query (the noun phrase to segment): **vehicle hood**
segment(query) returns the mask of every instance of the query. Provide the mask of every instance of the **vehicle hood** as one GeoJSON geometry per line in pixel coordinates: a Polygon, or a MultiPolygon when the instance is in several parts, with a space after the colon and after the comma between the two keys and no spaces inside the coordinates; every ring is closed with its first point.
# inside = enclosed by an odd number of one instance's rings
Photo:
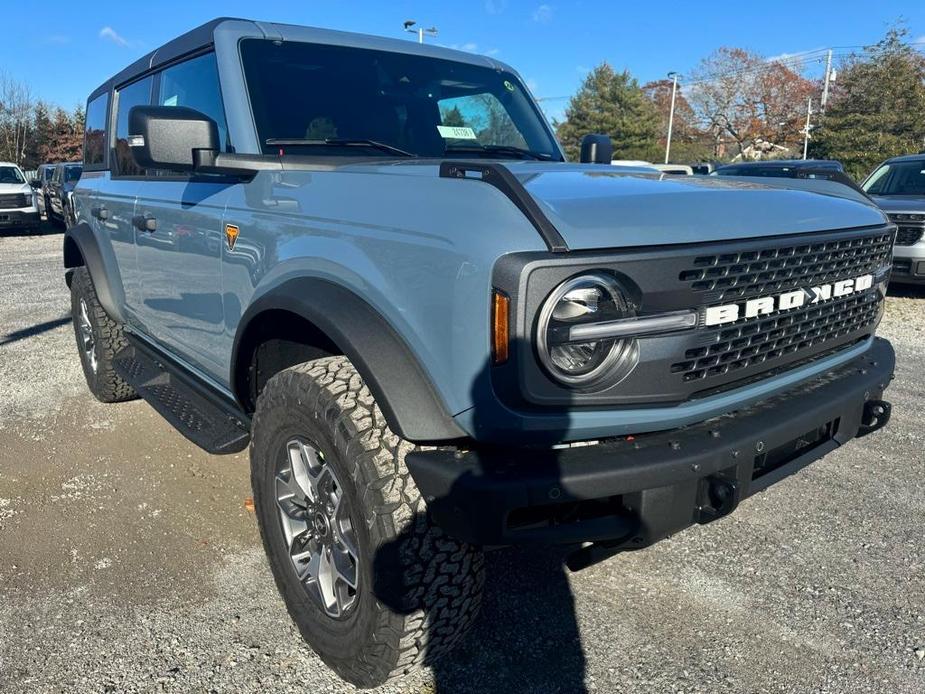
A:
{"type": "MultiPolygon", "coordinates": [[[[562,236],[571,250],[675,244],[751,238],[883,225],[887,220],[871,199],[841,184],[819,179],[749,179],[661,174],[642,168],[578,164],[507,161],[500,162],[518,178],[562,236]]],[[[437,166],[408,162],[376,167],[381,172],[437,176],[437,166]]]]}
{"type": "Polygon", "coordinates": [[[22,193],[31,196],[32,190],[28,183],[24,184],[16,183],[0,183],[0,194],[13,194],[22,193]]]}
{"type": "Polygon", "coordinates": [[[687,243],[772,236],[817,231],[880,225],[886,221],[882,213],[871,203],[844,186],[829,181],[778,179],[771,183],[704,177],[627,173],[594,167],[543,171],[539,173],[516,172],[529,193],[540,205],[572,249],[687,243]]]}
{"type": "Polygon", "coordinates": [[[885,212],[920,212],[925,213],[925,196],[871,196],[875,203],[885,212]]]}

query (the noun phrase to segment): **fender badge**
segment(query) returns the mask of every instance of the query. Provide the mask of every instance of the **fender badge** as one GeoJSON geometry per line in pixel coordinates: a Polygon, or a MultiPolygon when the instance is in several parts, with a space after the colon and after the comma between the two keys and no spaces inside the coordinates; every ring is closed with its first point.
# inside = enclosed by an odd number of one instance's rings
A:
{"type": "Polygon", "coordinates": [[[225,234],[228,247],[229,250],[233,250],[240,231],[238,226],[231,224],[225,224],[225,234]]]}

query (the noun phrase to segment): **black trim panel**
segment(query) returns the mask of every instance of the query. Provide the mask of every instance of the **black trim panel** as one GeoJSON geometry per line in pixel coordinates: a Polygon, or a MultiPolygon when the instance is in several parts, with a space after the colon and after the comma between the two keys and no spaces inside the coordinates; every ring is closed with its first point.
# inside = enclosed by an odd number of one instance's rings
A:
{"type": "Polygon", "coordinates": [[[569,251],[568,246],[557,229],[544,213],[534,198],[529,194],[516,176],[502,164],[456,161],[442,161],[438,172],[441,178],[457,178],[484,182],[494,187],[504,194],[524,215],[534,226],[547,245],[550,252],[559,253],[569,251]],[[468,176],[469,171],[481,174],[477,177],[468,176]]]}
{"type": "Polygon", "coordinates": [[[349,358],[371,390],[391,429],[404,438],[416,442],[431,442],[463,439],[465,435],[448,413],[428,377],[404,341],[379,313],[351,291],[329,281],[310,277],[292,278],[264,294],[251,304],[242,318],[236,335],[232,357],[231,383],[238,401],[243,404],[249,401],[248,385],[250,361],[260,338],[248,329],[263,312],[275,310],[288,311],[309,321],[329,339],[349,358]]]}
{"type": "MultiPolygon", "coordinates": [[[[88,224],[82,222],[65,231],[63,258],[65,268],[69,270],[82,265],[86,266],[100,302],[107,314],[121,323],[125,322],[121,308],[124,304],[124,291],[118,270],[118,264],[109,246],[101,247],[88,224]]],[[[69,285],[69,273],[67,277],[69,285]]]]}

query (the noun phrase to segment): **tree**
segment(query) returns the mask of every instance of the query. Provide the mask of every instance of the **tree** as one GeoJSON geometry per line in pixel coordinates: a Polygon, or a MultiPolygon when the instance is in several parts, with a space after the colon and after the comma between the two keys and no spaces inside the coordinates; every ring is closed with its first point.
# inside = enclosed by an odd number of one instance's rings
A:
{"type": "Polygon", "coordinates": [[[816,86],[779,61],[768,61],[756,54],[741,48],[722,47],[703,59],[692,74],[693,82],[687,90],[688,97],[698,119],[713,138],[715,155],[723,158],[725,142],[732,140],[737,154],[744,155],[758,144],[769,143],[794,150],[802,141],[801,130],[804,124],[808,98],[814,93],[816,86]]]}
{"type": "Polygon", "coordinates": [[[580,141],[583,136],[590,133],[608,134],[611,138],[614,146],[614,158],[652,160],[659,156],[658,142],[660,123],[655,107],[628,71],[617,72],[605,61],[589,73],[579,90],[571,99],[565,113],[565,121],[554,123],[558,137],[570,159],[577,159],[580,149],[580,141]]]}
{"type": "Polygon", "coordinates": [[[465,120],[457,104],[453,106],[453,107],[444,111],[441,115],[443,125],[453,127],[465,127],[465,120]]]}
{"type": "Polygon", "coordinates": [[[51,129],[50,136],[43,148],[44,154],[44,160],[49,162],[74,161],[79,160],[81,156],[83,133],[83,110],[79,108],[72,114],[67,113],[64,109],[57,107],[54,112],[51,129]]]}
{"type": "Polygon", "coordinates": [[[925,57],[905,43],[909,32],[901,25],[890,29],[881,41],[865,49],[862,54],[849,56],[840,67],[826,113],[812,143],[812,156],[839,159],[850,175],[860,180],[880,161],[893,156],[918,152],[925,143],[925,57]]]}
{"type": "MultiPolygon", "coordinates": [[[[672,131],[671,160],[677,162],[698,162],[712,157],[712,148],[709,134],[700,128],[695,114],[679,85],[675,98],[675,107],[672,131]]],[[[673,82],[670,78],[644,84],[641,89],[652,102],[660,118],[658,146],[663,153],[666,145],[673,87],[673,82]]]]}
{"type": "Polygon", "coordinates": [[[32,123],[34,101],[31,90],[27,85],[16,80],[4,73],[0,72],[0,160],[5,160],[20,164],[25,159],[32,123]]]}

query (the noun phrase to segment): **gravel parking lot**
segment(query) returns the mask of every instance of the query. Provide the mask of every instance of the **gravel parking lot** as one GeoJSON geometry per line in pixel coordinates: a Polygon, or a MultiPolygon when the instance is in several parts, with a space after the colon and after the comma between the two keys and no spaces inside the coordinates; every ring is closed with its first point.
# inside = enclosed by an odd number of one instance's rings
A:
{"type": "MultiPolygon", "coordinates": [[[[895,405],[892,426],[837,452],[743,504],[734,515],[635,553],[622,555],[575,575],[565,573],[558,552],[502,551],[489,555],[485,606],[478,626],[450,661],[383,692],[882,692],[920,694],[925,690],[925,437],[922,418],[925,365],[925,290],[903,290],[891,295],[881,334],[892,340],[898,355],[897,377],[887,396],[895,405]]],[[[0,689],[7,691],[354,691],[334,677],[302,642],[288,619],[263,558],[253,513],[244,506],[250,494],[246,454],[218,458],[205,454],[177,434],[142,401],[107,407],[94,401],[84,386],[69,318],[69,299],[61,271],[61,235],[50,229],[33,238],[0,231],[0,689]]]]}

